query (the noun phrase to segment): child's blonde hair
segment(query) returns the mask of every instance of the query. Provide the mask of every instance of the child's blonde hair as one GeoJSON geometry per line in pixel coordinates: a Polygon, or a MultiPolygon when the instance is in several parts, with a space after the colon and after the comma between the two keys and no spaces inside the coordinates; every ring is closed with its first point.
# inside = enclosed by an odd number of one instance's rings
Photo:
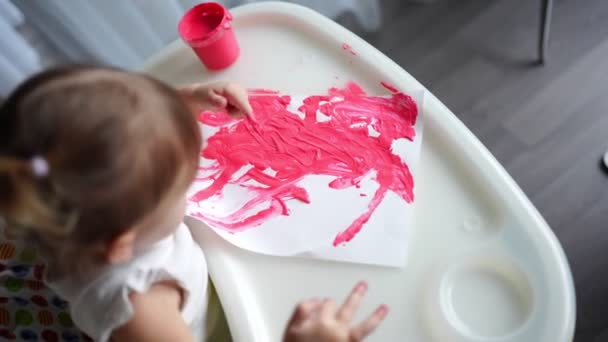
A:
{"type": "Polygon", "coordinates": [[[27,80],[10,95],[0,109],[0,215],[11,230],[34,242],[46,254],[51,269],[61,273],[92,262],[100,263],[101,251],[94,251],[99,242],[106,243],[135,225],[172,193],[185,190],[195,175],[199,157],[200,133],[194,116],[174,89],[149,77],[108,68],[86,67],[66,67],[43,72],[27,80]],[[48,164],[48,173],[41,174],[31,167],[34,159],[48,164]]]}

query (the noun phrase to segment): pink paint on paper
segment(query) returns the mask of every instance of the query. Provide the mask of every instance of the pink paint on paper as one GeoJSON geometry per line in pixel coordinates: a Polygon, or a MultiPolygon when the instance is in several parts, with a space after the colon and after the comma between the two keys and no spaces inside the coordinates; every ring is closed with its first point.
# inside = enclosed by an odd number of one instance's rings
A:
{"type": "Polygon", "coordinates": [[[358,54],[353,50],[352,46],[346,43],[343,43],[341,47],[342,47],[342,49],[350,53],[351,55],[355,56],[358,54]]]}
{"type": "Polygon", "coordinates": [[[399,93],[400,91],[394,86],[386,82],[382,81],[383,82],[380,82],[383,87],[393,93],[399,93]]]}
{"type": "Polygon", "coordinates": [[[336,190],[360,186],[361,180],[372,171],[376,172],[375,181],[379,186],[373,195],[367,209],[337,235],[333,242],[334,246],[350,241],[362,228],[383,200],[388,191],[392,191],[408,203],[412,202],[414,181],[408,166],[390,149],[394,140],[403,138],[413,141],[415,134],[414,126],[417,118],[417,106],[410,97],[402,93],[395,93],[388,97],[367,96],[357,84],[349,83],[344,89],[330,88],[327,95],[307,96],[299,110],[304,118],[288,109],[291,97],[268,91],[256,92],[262,95],[249,97],[255,113],[256,122],[248,118],[237,120],[230,118],[226,113],[204,112],[199,115],[199,122],[220,129],[207,140],[202,156],[213,161],[211,165],[201,169],[200,181],[211,181],[211,185],[190,197],[191,201],[197,203],[221,194],[227,184],[237,184],[255,195],[234,212],[226,216],[218,217],[210,213],[198,213],[194,215],[215,227],[232,232],[237,232],[256,226],[277,215],[289,215],[288,201],[295,200],[310,204],[309,192],[297,183],[309,175],[325,175],[335,177],[327,186],[336,190]],[[249,165],[253,166],[240,177],[232,177],[240,170],[249,165]],[[329,120],[317,121],[317,112],[324,114],[329,120]],[[367,126],[372,127],[378,134],[370,137],[367,126]],[[263,171],[269,168],[275,171],[274,176],[263,171]]]}

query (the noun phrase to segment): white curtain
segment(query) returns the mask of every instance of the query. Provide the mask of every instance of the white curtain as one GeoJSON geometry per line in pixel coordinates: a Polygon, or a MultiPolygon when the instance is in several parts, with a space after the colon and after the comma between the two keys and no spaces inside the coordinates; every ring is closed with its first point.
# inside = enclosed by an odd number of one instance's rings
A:
{"type": "MultiPolygon", "coordinates": [[[[4,95],[21,80],[28,75],[40,69],[40,61],[35,52],[13,28],[24,20],[22,13],[26,14],[26,21],[70,61],[87,62],[96,62],[118,66],[129,69],[137,67],[143,60],[170,42],[177,38],[176,28],[179,19],[187,9],[203,1],[199,0],[58,0],[16,1],[0,0],[0,84],[0,96],[4,95]]],[[[290,0],[314,9],[329,17],[335,17],[346,11],[353,12],[365,30],[376,30],[380,25],[380,15],[379,0],[290,0]]],[[[219,0],[225,7],[232,7],[245,3],[255,2],[257,0],[219,0]]]]}
{"type": "Polygon", "coordinates": [[[6,94],[17,84],[30,74],[36,72],[41,68],[39,58],[37,54],[34,50],[14,28],[23,23],[24,19],[23,14],[7,0],[0,0],[0,96],[6,94]]]}

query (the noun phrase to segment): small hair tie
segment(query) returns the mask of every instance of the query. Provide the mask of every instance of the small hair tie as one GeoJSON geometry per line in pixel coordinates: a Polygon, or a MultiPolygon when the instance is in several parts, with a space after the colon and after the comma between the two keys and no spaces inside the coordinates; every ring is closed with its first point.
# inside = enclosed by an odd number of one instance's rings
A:
{"type": "Polygon", "coordinates": [[[35,156],[30,159],[29,165],[30,164],[31,172],[38,178],[43,178],[48,176],[49,172],[49,165],[47,161],[44,157],[39,156],[35,156]]]}

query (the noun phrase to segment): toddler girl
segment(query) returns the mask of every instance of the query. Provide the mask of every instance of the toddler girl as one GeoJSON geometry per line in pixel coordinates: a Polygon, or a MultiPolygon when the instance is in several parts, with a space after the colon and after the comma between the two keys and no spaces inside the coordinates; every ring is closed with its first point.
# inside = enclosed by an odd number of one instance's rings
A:
{"type": "MultiPolygon", "coordinates": [[[[223,109],[234,115],[252,114],[246,92],[236,85],[229,83],[187,86],[178,90],[146,76],[108,68],[84,67],[68,67],[43,72],[26,81],[13,92],[0,109],[0,215],[11,233],[36,246],[47,259],[46,283],[70,304],[72,317],[77,326],[94,339],[101,341],[200,341],[204,339],[204,321],[206,304],[207,270],[203,253],[182,221],[186,204],[186,191],[196,174],[202,138],[194,115],[205,109],[223,109]]],[[[287,330],[290,341],[300,341],[315,335],[327,320],[318,315],[300,313],[287,330]],[[306,329],[301,328],[304,321],[309,321],[306,329]]],[[[380,310],[367,321],[361,338],[372,330],[384,316],[387,310],[380,310]]],[[[328,330],[351,333],[350,324],[341,324],[328,330]]],[[[312,303],[306,302],[300,306],[311,312],[312,303]]],[[[332,306],[330,302],[325,302],[314,307],[332,306]]]]}

